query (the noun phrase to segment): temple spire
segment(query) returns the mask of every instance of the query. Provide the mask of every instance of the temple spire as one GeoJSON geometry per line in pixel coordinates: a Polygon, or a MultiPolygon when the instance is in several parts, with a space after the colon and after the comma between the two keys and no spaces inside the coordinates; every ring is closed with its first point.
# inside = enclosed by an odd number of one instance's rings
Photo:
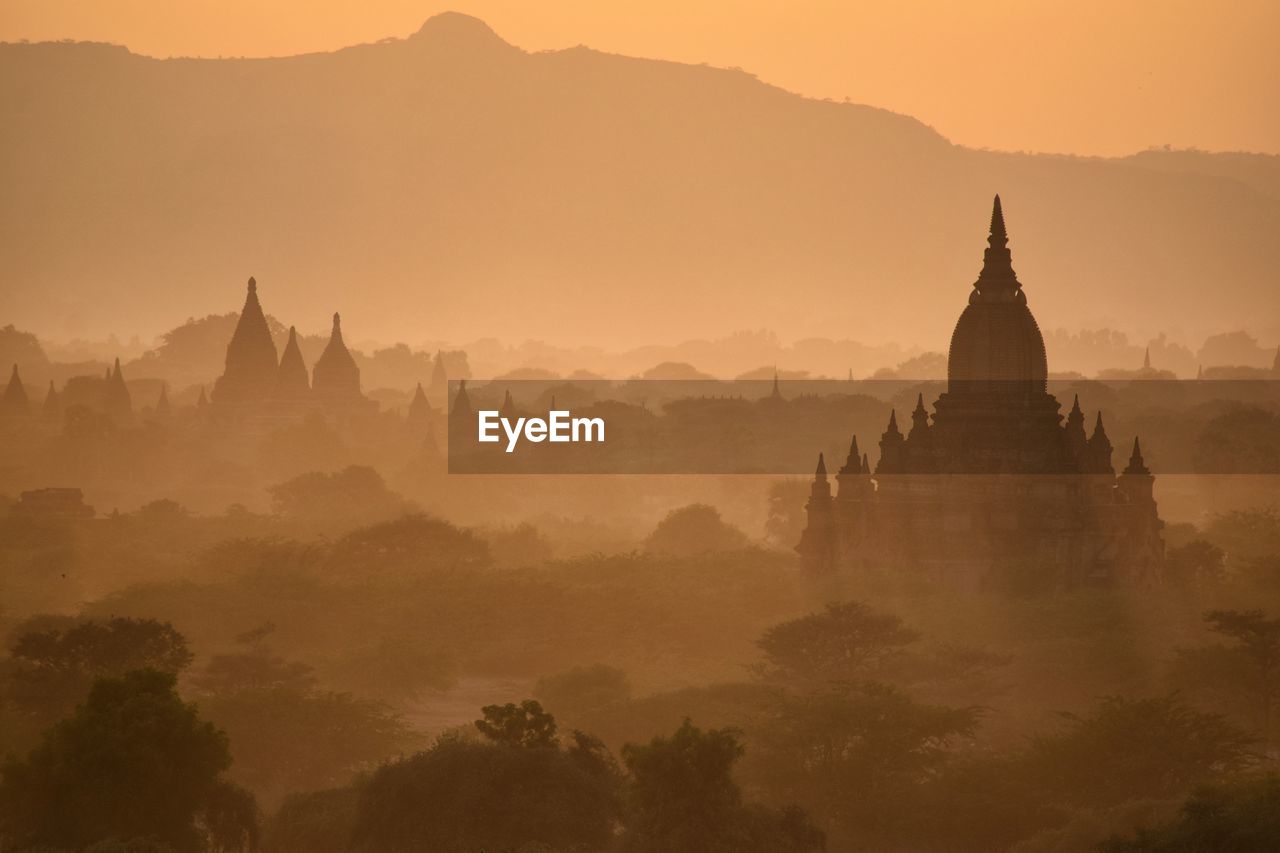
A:
{"type": "Polygon", "coordinates": [[[316,398],[334,404],[355,402],[363,399],[360,388],[360,372],[342,337],[339,313],[334,313],[330,341],[312,368],[312,391],[316,398]]]}
{"type": "Polygon", "coordinates": [[[1092,463],[1091,468],[1093,473],[1114,473],[1111,460],[1113,447],[1106,433],[1101,412],[1098,412],[1094,430],[1088,441],[1088,450],[1092,463]]]}
{"type": "Polygon", "coordinates": [[[291,326],[288,339],[277,371],[276,396],[282,399],[298,399],[306,397],[311,390],[309,375],[298,344],[296,328],[291,326]]]}
{"type": "Polygon", "coordinates": [[[918,441],[923,439],[927,436],[929,428],[929,417],[928,412],[923,402],[923,396],[920,392],[917,399],[917,404],[912,414],[912,425],[910,437],[918,441]]]}
{"type": "Polygon", "coordinates": [[[988,242],[993,247],[1007,245],[1007,234],[1000,197],[997,193],[994,197],[988,242]]]}
{"type": "Polygon", "coordinates": [[[132,418],[132,402],[131,395],[124,380],[119,358],[114,359],[114,367],[107,384],[106,395],[106,406],[108,414],[119,422],[126,422],[132,418]]]}
{"type": "Polygon", "coordinates": [[[46,416],[53,417],[58,415],[61,410],[61,404],[59,396],[54,384],[53,380],[50,380],[48,390],[43,405],[43,411],[46,416]]]}
{"type": "Polygon", "coordinates": [[[449,414],[451,419],[464,419],[469,420],[473,413],[466,387],[466,379],[464,378],[459,380],[459,384],[457,392],[453,400],[452,407],[449,414]]]}
{"type": "Polygon", "coordinates": [[[269,397],[275,383],[278,364],[276,348],[257,293],[256,280],[251,277],[248,281],[245,301],[230,342],[227,347],[224,371],[213,387],[213,400],[219,403],[252,403],[264,401],[269,397]]]}
{"type": "Polygon", "coordinates": [[[857,471],[859,468],[860,457],[861,455],[859,451],[856,434],[852,436],[850,449],[845,466],[845,469],[849,471],[857,471]]]}
{"type": "Polygon", "coordinates": [[[1014,301],[1025,302],[1025,296],[1021,291],[1021,286],[1012,267],[1006,227],[1000,198],[997,194],[994,199],[987,248],[984,253],[983,269],[974,285],[976,291],[969,301],[1014,301]]]}
{"type": "Polygon", "coordinates": [[[407,417],[410,422],[419,423],[429,421],[432,413],[432,409],[421,383],[419,381],[408,408],[407,417]]]}
{"type": "Polygon", "coordinates": [[[1096,418],[1093,432],[1090,438],[1091,442],[1100,440],[1104,441],[1108,441],[1106,434],[1101,411],[1099,411],[1096,418]]]}
{"type": "Polygon", "coordinates": [[[905,441],[898,427],[896,416],[896,410],[891,410],[888,425],[879,442],[880,454],[876,470],[876,474],[892,474],[903,473],[904,465],[903,457],[905,441]]]}
{"type": "Polygon", "coordinates": [[[1150,347],[1148,346],[1145,351],[1143,369],[1145,371],[1149,371],[1152,367],[1151,362],[1150,351],[1150,347]]]}
{"type": "Polygon", "coordinates": [[[1135,436],[1130,459],[1126,468],[1124,469],[1123,474],[1130,475],[1146,475],[1151,473],[1145,465],[1140,446],[1139,438],[1135,436]]]}
{"type": "Polygon", "coordinates": [[[827,475],[827,472],[825,464],[824,454],[820,452],[815,472],[815,478],[820,478],[825,479],[827,475]]]}
{"type": "Polygon", "coordinates": [[[11,377],[7,387],[3,395],[0,399],[0,413],[13,415],[26,414],[29,408],[29,400],[19,373],[18,365],[15,363],[12,368],[11,377]]]}

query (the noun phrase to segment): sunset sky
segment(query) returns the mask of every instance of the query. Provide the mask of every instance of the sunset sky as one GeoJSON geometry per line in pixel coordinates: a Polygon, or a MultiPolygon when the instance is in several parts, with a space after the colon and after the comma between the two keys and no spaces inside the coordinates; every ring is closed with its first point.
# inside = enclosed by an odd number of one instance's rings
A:
{"type": "Polygon", "coordinates": [[[831,0],[762,3],[751,0],[450,0],[441,3],[424,0],[125,0],[0,0],[0,39],[112,41],[149,56],[276,56],[340,48],[347,45],[409,35],[433,14],[451,9],[481,17],[505,40],[531,51],[585,45],[607,52],[745,68],[768,82],[811,96],[851,100],[913,115],[961,144],[998,149],[1120,155],[1159,145],[1280,153],[1280,50],[1280,4],[1270,0],[1234,0],[1226,4],[1169,0],[1046,2],[1042,0],[994,0],[982,4],[941,0],[865,3],[831,0]]]}

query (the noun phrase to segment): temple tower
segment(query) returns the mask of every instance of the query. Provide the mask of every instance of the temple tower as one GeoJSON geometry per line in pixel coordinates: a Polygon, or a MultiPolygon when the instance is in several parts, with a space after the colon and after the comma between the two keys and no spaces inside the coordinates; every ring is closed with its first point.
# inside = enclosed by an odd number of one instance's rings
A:
{"type": "Polygon", "coordinates": [[[361,393],[359,370],[342,337],[339,314],[334,313],[330,341],[312,369],[312,390],[316,399],[324,403],[335,404],[358,402],[364,399],[361,393]]]}
{"type": "Polygon", "coordinates": [[[106,385],[105,404],[106,413],[118,424],[124,424],[130,422],[133,417],[132,402],[131,395],[124,380],[119,358],[115,358],[113,371],[108,370],[108,380],[106,385]]]}
{"type": "Polygon", "coordinates": [[[834,568],[837,554],[837,535],[831,490],[823,456],[820,452],[809,498],[806,504],[807,524],[797,548],[804,568],[808,571],[818,573],[829,571],[834,568]]]}
{"type": "Polygon", "coordinates": [[[13,364],[10,380],[4,393],[0,398],[0,415],[13,416],[25,415],[29,413],[29,399],[19,374],[18,364],[13,364]]]}
{"type": "Polygon", "coordinates": [[[259,301],[255,278],[248,279],[246,300],[227,350],[224,372],[215,383],[212,399],[217,404],[256,403],[268,400],[274,390],[278,365],[276,349],[264,314],[259,301]]]}
{"type": "Polygon", "coordinates": [[[291,326],[289,330],[289,336],[277,371],[275,393],[276,399],[292,401],[304,400],[310,396],[311,388],[307,369],[298,344],[296,328],[291,326]]]}
{"type": "Polygon", "coordinates": [[[450,406],[447,371],[442,350],[437,350],[431,377],[426,393],[432,405],[438,406],[445,410],[449,410],[450,406]]]}
{"type": "Polygon", "coordinates": [[[409,405],[407,413],[407,420],[414,424],[422,424],[430,422],[433,410],[421,383],[418,383],[413,397],[409,405]]]}
{"type": "Polygon", "coordinates": [[[1043,338],[1012,265],[1007,232],[1000,197],[995,196],[983,267],[952,335],[948,361],[948,390],[937,400],[931,432],[940,464],[939,473],[1061,473],[1069,469],[1061,437],[1059,403],[1046,390],[1047,360],[1043,338]]]}
{"type": "Polygon", "coordinates": [[[55,419],[61,416],[62,412],[62,407],[60,397],[55,387],[53,380],[50,380],[49,387],[43,405],[43,413],[46,418],[51,419],[55,419]]]}

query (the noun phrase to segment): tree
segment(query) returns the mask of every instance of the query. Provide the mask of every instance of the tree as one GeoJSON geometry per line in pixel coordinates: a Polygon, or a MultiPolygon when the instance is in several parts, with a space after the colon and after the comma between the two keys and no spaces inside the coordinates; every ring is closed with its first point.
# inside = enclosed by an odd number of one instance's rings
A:
{"type": "Polygon", "coordinates": [[[42,720],[57,719],[67,714],[84,698],[95,678],[118,677],[131,670],[150,669],[176,674],[186,668],[193,658],[184,638],[171,624],[151,619],[114,618],[104,623],[90,621],[74,622],[69,625],[37,628],[20,633],[11,646],[5,693],[19,712],[42,720]]]}
{"type": "Polygon", "coordinates": [[[79,848],[111,839],[155,839],[181,853],[203,850],[211,840],[219,850],[247,850],[254,835],[252,799],[228,786],[220,776],[232,764],[226,735],[199,718],[195,706],[183,703],[175,691],[175,675],[155,670],[140,670],[95,682],[87,699],[72,716],[47,731],[40,745],[24,760],[9,760],[0,774],[0,836],[16,841],[18,847],[40,846],[79,848]],[[228,846],[233,837],[245,843],[228,846]]]}
{"type": "Polygon", "coordinates": [[[918,633],[904,626],[897,615],[880,612],[861,602],[829,603],[825,610],[779,624],[767,630],[757,643],[763,652],[773,675],[807,681],[825,681],[865,677],[887,659],[918,638],[918,633]]]}
{"type": "Polygon", "coordinates": [[[981,709],[926,705],[915,701],[898,689],[868,681],[798,694],[782,693],[761,723],[752,729],[760,747],[743,768],[749,779],[778,798],[793,798],[836,834],[839,846],[887,844],[916,818],[919,788],[945,768],[951,743],[974,734],[981,709]]]}
{"type": "Polygon", "coordinates": [[[1280,555],[1280,508],[1271,506],[1256,509],[1231,511],[1214,515],[1206,526],[1206,536],[1230,554],[1232,561],[1240,560],[1245,562],[1280,555]]]}
{"type": "Polygon", "coordinates": [[[656,738],[646,745],[627,744],[623,749],[624,762],[630,774],[628,824],[623,848],[634,853],[799,853],[825,849],[825,836],[809,824],[801,811],[793,808],[779,812],[743,803],[741,792],[730,773],[744,751],[736,731],[730,729],[702,731],[687,719],[670,738],[656,738]]]}
{"type": "Polygon", "coordinates": [[[1266,741],[1270,742],[1273,736],[1275,704],[1280,697],[1280,618],[1270,618],[1261,610],[1214,610],[1206,613],[1204,617],[1211,630],[1234,641],[1230,646],[1217,645],[1179,651],[1175,672],[1176,676],[1193,688],[1218,694],[1224,698],[1241,700],[1266,741]]]}
{"type": "Polygon", "coordinates": [[[10,324],[0,328],[0,364],[6,367],[18,363],[26,376],[41,371],[50,363],[36,335],[17,329],[10,324]]]}
{"type": "Polygon", "coordinates": [[[188,666],[193,658],[184,637],[169,624],[150,619],[114,618],[103,624],[87,620],[65,630],[50,629],[21,634],[11,647],[11,654],[36,669],[64,672],[77,672],[92,676],[115,675],[134,669],[149,668],[176,673],[188,666]]]}
{"type": "Polygon", "coordinates": [[[1185,802],[1178,819],[1159,827],[1139,830],[1135,838],[1112,838],[1101,846],[1101,853],[1231,853],[1270,853],[1280,849],[1280,776],[1270,775],[1258,779],[1244,780],[1225,785],[1202,787],[1185,802]]]}
{"type": "Polygon", "coordinates": [[[772,482],[768,490],[768,513],[765,526],[766,536],[772,543],[790,549],[798,543],[806,522],[804,507],[809,493],[810,485],[805,479],[796,478],[772,482]]]}
{"type": "Polygon", "coordinates": [[[214,657],[205,672],[193,679],[205,714],[230,735],[235,759],[234,778],[254,790],[269,806],[289,792],[342,786],[356,773],[420,743],[419,736],[383,704],[317,688],[308,666],[282,660],[262,648],[245,653],[214,657]]]}
{"type": "Polygon", "coordinates": [[[554,718],[543,710],[539,702],[535,700],[525,700],[518,706],[512,703],[501,706],[491,705],[482,708],[483,719],[475,721],[475,728],[496,744],[518,747],[555,747],[556,724],[554,718]]]}
{"type": "Polygon", "coordinates": [[[526,748],[514,744],[469,742],[458,737],[441,738],[430,750],[380,768],[360,789],[352,833],[352,849],[361,853],[416,853],[424,850],[457,851],[545,849],[560,850],[603,850],[612,839],[620,813],[617,767],[599,742],[576,732],[568,749],[553,742],[526,748]]]}
{"type": "Polygon", "coordinates": [[[692,504],[670,511],[645,540],[644,546],[646,551],[670,554],[677,556],[694,556],[708,552],[741,550],[749,544],[746,535],[740,530],[724,522],[716,508],[705,504],[692,504]]]}
{"type": "Polygon", "coordinates": [[[552,707],[559,713],[582,714],[614,703],[627,701],[631,696],[631,689],[626,673],[620,669],[600,664],[587,667],[576,667],[560,673],[541,678],[534,687],[534,694],[541,701],[552,707]]]}
{"type": "Polygon", "coordinates": [[[1194,443],[1192,450],[1192,463],[1197,473],[1221,474],[1280,474],[1280,417],[1273,412],[1253,407],[1237,407],[1216,417],[1206,424],[1194,443]]]}
{"type": "Polygon", "coordinates": [[[1205,539],[1196,539],[1182,545],[1171,547],[1167,550],[1166,557],[1165,575],[1167,579],[1176,584],[1191,586],[1221,581],[1225,575],[1225,551],[1205,539]]]}
{"type": "Polygon", "coordinates": [[[491,561],[488,545],[469,530],[460,528],[444,520],[419,514],[414,514],[360,528],[348,533],[335,543],[327,562],[333,569],[344,573],[365,575],[370,572],[391,573],[404,570],[419,572],[425,569],[439,570],[470,569],[488,565],[491,561]]]}
{"type": "Polygon", "coordinates": [[[1088,717],[1064,713],[1065,730],[1035,738],[1028,758],[1028,773],[1047,793],[1064,801],[1087,805],[1111,805],[1134,798],[1165,798],[1182,795],[1210,779],[1243,769],[1254,762],[1253,738],[1216,714],[1205,714],[1190,708],[1175,695],[1141,699],[1106,697],[1088,717]]]}
{"type": "Polygon", "coordinates": [[[275,510],[279,515],[296,519],[331,523],[335,521],[374,521],[404,514],[412,508],[400,495],[388,489],[382,477],[372,467],[352,465],[336,473],[312,472],[303,474],[268,488],[275,510]]]}
{"type": "Polygon", "coordinates": [[[345,787],[312,792],[289,794],[265,827],[263,848],[271,853],[348,853],[355,823],[356,808],[363,781],[358,781],[345,787]]]}

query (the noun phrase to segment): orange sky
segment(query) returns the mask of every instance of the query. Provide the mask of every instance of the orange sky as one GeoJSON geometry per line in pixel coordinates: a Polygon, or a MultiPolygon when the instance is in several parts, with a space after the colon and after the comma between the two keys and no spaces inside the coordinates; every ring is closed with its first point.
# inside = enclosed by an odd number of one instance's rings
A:
{"type": "Polygon", "coordinates": [[[324,50],[411,33],[430,15],[450,9],[482,17],[506,40],[530,50],[586,45],[610,52],[745,68],[767,81],[812,96],[850,99],[916,116],[959,143],[992,148],[1113,155],[1157,145],[1280,153],[1280,3],[1273,0],[1197,0],[993,0],[989,2],[805,0],[766,3],[748,0],[360,0],[0,0],[0,40],[67,38],[115,42],[147,55],[265,56],[324,50]]]}

